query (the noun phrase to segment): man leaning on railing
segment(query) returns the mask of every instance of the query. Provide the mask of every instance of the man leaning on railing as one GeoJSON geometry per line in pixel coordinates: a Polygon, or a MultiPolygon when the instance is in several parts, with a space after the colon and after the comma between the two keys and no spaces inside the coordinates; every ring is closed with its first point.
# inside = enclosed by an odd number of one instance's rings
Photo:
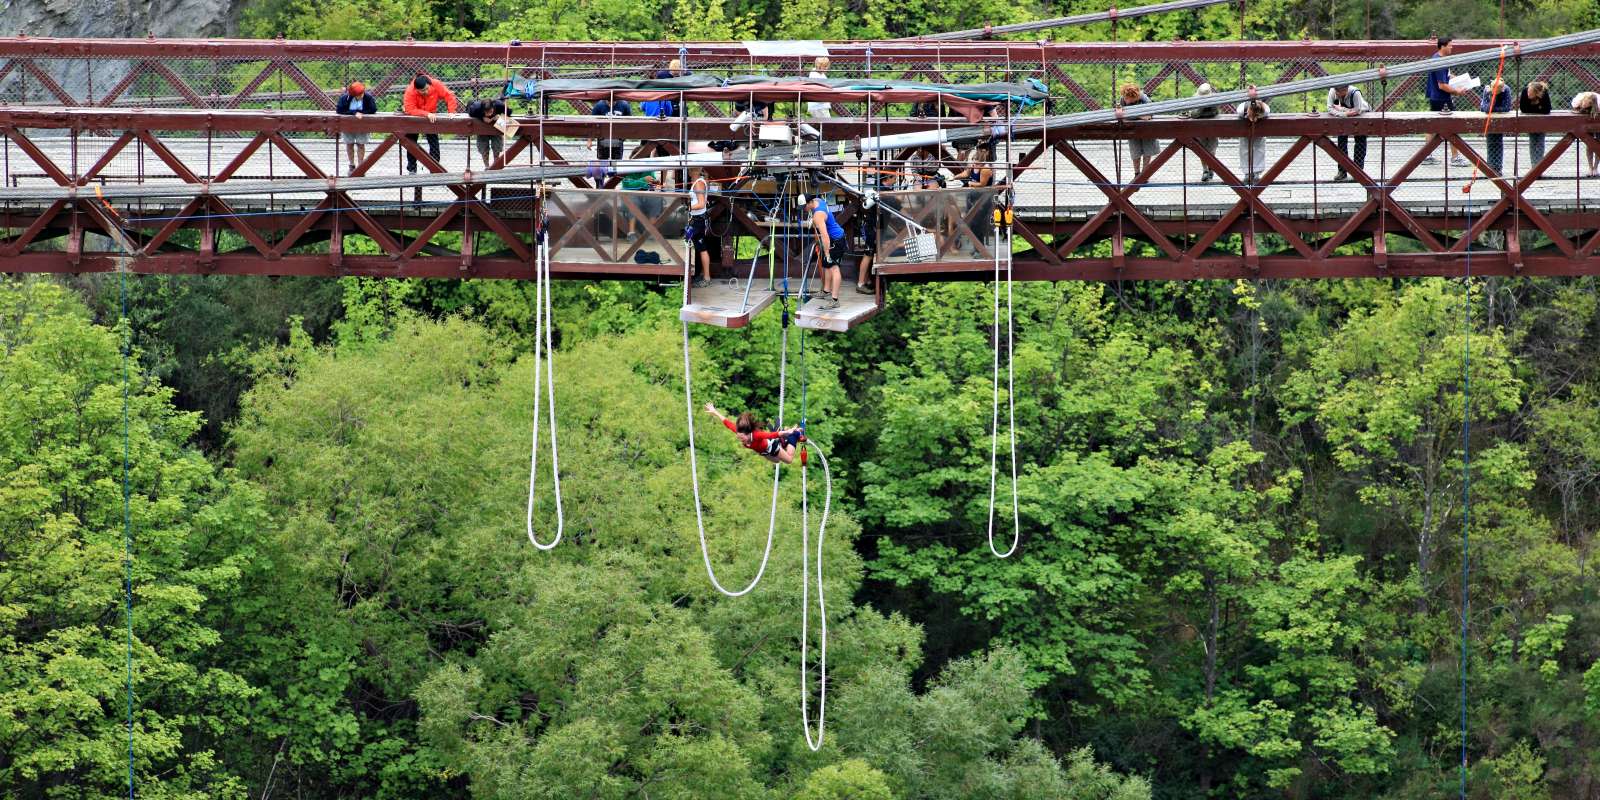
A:
{"type": "MultiPolygon", "coordinates": [[[[1353,85],[1330,89],[1327,96],[1327,112],[1336,116],[1353,117],[1369,111],[1370,107],[1359,88],[1353,85]]],[[[1358,168],[1364,170],[1367,147],[1367,135],[1354,135],[1355,143],[1355,154],[1353,160],[1358,168]]],[[[1349,134],[1340,134],[1337,138],[1337,146],[1347,156],[1351,155],[1348,146],[1349,134]]],[[[1341,165],[1334,178],[1335,182],[1347,180],[1349,176],[1345,168],[1341,165]]]]}

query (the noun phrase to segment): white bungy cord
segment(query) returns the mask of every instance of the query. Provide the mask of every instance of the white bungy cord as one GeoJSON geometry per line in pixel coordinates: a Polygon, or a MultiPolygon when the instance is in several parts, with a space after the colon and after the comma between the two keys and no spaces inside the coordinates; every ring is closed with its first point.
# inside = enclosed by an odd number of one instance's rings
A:
{"type": "Polygon", "coordinates": [[[548,551],[559,544],[564,530],[564,515],[560,486],[556,415],[554,391],[552,320],[548,241],[536,242],[536,272],[534,305],[536,310],[534,345],[534,412],[526,525],[529,540],[538,549],[548,551]],[[555,538],[547,544],[541,543],[535,535],[533,520],[539,446],[541,370],[541,333],[543,337],[543,356],[548,396],[548,409],[552,475],[557,522],[555,538]]]}
{"type": "Polygon", "coordinates": [[[988,547],[994,555],[1001,558],[1009,557],[1016,551],[1020,537],[1020,517],[1018,508],[1014,386],[1013,322],[1011,236],[1008,229],[1005,243],[1007,328],[1006,341],[1008,384],[1007,406],[1008,404],[1012,487],[1013,537],[1010,547],[1003,553],[996,548],[994,541],[999,399],[999,356],[1000,344],[998,340],[1001,249],[999,228],[996,226],[994,238],[994,260],[993,329],[997,338],[994,348],[993,373],[993,410],[991,424],[991,459],[988,518],[988,547]]]}
{"type": "MultiPolygon", "coordinates": [[[[776,504],[781,464],[775,464],[769,514],[769,528],[762,558],[756,574],[744,588],[733,592],[722,585],[716,575],[710,559],[704,528],[698,479],[691,378],[690,345],[687,321],[681,321],[682,328],[685,376],[685,391],[692,479],[698,532],[704,565],[711,582],[720,593],[729,597],[740,597],[752,591],[760,582],[768,565],[774,539],[776,504]]],[[[781,430],[785,403],[787,340],[787,326],[783,329],[780,363],[780,390],[778,424],[781,430]]],[[[691,243],[687,253],[684,282],[684,306],[689,303],[689,291],[695,254],[691,243]]]]}
{"type": "MultiPolygon", "coordinates": [[[[818,532],[816,564],[820,631],[819,652],[819,694],[817,732],[813,739],[809,717],[809,696],[806,665],[809,646],[809,511],[807,470],[802,462],[802,566],[801,707],[803,729],[808,747],[815,752],[823,745],[825,724],[827,632],[822,563],[822,550],[827,521],[831,510],[831,474],[825,454],[814,442],[807,442],[822,460],[825,478],[825,501],[818,532]]],[[[775,465],[772,501],[767,541],[758,572],[747,586],[736,592],[728,590],[718,581],[710,560],[703,522],[695,442],[690,346],[687,321],[682,321],[682,331],[685,373],[685,393],[691,473],[698,534],[704,564],[713,586],[726,597],[739,597],[753,590],[763,575],[771,553],[775,525],[776,495],[781,464],[775,465]]],[[[780,395],[779,426],[781,430],[786,381],[787,327],[784,329],[780,368],[780,395]]],[[[684,305],[688,304],[694,257],[691,245],[686,248],[684,283],[684,305]]]]}

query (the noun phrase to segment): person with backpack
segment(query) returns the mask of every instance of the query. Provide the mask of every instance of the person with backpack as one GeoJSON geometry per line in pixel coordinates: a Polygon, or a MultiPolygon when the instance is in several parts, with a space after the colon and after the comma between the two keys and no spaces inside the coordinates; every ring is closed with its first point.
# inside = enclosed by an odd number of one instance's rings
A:
{"type": "MultiPolygon", "coordinates": [[[[1357,86],[1351,85],[1329,89],[1326,106],[1329,114],[1348,117],[1358,116],[1370,110],[1370,106],[1357,86]]],[[[1367,149],[1367,136],[1358,134],[1354,136],[1355,152],[1353,160],[1358,168],[1363,170],[1367,149]]],[[[1349,134],[1340,134],[1337,138],[1336,143],[1339,149],[1348,156],[1349,134]]],[[[1344,168],[1340,167],[1334,178],[1335,182],[1347,180],[1349,176],[1344,168]]]]}
{"type": "MultiPolygon", "coordinates": [[[[507,112],[505,103],[498,99],[476,99],[469,102],[466,108],[466,113],[470,118],[491,126],[495,126],[500,117],[507,112]]],[[[475,141],[477,150],[486,169],[493,166],[503,150],[503,135],[497,133],[492,135],[477,134],[475,141]]]]}

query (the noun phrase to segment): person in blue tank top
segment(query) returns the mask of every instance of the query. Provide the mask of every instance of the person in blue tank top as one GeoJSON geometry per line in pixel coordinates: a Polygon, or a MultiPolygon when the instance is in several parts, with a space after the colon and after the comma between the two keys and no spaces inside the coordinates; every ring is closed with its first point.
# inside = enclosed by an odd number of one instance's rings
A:
{"type": "Polygon", "coordinates": [[[838,257],[838,250],[844,247],[844,230],[834,216],[823,198],[811,197],[804,203],[816,236],[816,248],[823,293],[828,296],[822,302],[822,308],[830,309],[839,307],[839,290],[841,282],[841,273],[838,257]]]}

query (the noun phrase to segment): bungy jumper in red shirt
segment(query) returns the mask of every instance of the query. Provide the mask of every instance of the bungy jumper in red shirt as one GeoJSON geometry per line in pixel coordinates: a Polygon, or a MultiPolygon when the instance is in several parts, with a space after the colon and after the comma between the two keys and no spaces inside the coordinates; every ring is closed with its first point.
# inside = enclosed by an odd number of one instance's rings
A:
{"type": "Polygon", "coordinates": [[[739,415],[737,420],[724,416],[710,402],[704,408],[708,413],[717,418],[740,439],[741,445],[758,453],[774,463],[788,464],[793,462],[797,446],[806,439],[800,425],[777,431],[760,430],[755,422],[754,415],[747,411],[739,415]]]}

